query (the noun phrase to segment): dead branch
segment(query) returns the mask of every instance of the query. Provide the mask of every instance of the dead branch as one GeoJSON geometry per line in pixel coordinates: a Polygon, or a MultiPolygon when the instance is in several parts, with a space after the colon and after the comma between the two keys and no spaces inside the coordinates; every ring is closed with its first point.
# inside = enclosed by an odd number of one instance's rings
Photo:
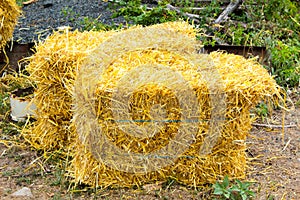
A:
{"type": "Polygon", "coordinates": [[[29,4],[37,2],[39,0],[31,0],[24,2],[21,4],[25,5],[29,5],[29,4]]]}
{"type": "Polygon", "coordinates": [[[214,24],[219,24],[225,20],[228,16],[229,15],[236,9],[241,1],[239,0],[231,0],[229,4],[225,9],[214,22],[214,24]]]}
{"type": "Polygon", "coordinates": [[[254,123],[251,125],[260,127],[273,128],[293,128],[298,126],[296,125],[282,125],[284,126],[280,125],[278,125],[264,124],[254,123]]]}
{"type": "Polygon", "coordinates": [[[170,4],[167,4],[166,6],[169,10],[173,10],[177,12],[177,13],[189,18],[193,19],[194,21],[198,23],[199,21],[198,19],[201,17],[198,15],[185,12],[181,12],[181,10],[179,8],[175,7],[170,4]]]}

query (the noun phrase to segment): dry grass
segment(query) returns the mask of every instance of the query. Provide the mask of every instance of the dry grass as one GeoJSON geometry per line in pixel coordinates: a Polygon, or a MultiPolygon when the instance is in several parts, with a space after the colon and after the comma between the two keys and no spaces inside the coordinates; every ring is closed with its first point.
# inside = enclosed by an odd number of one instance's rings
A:
{"type": "Polygon", "coordinates": [[[17,22],[19,16],[21,12],[20,9],[16,3],[15,0],[1,0],[0,7],[0,50],[5,46],[6,42],[11,40],[15,26],[17,22]]]}

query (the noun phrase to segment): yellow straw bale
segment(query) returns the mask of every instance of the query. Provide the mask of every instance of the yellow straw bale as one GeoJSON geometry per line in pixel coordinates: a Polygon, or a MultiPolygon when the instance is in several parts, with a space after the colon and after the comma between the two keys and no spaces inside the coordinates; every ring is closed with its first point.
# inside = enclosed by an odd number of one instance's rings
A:
{"type": "MultiPolygon", "coordinates": [[[[69,156],[73,158],[67,173],[78,183],[84,183],[93,186],[123,186],[127,187],[172,178],[187,185],[198,186],[207,183],[212,183],[226,175],[235,178],[244,178],[246,169],[245,140],[251,127],[249,110],[265,97],[280,96],[278,86],[265,69],[254,60],[231,54],[220,52],[214,52],[209,55],[195,55],[197,44],[195,38],[196,30],[186,23],[177,22],[157,25],[147,28],[135,27],[128,30],[104,32],[73,32],[55,33],[37,47],[37,52],[30,59],[28,70],[36,84],[35,101],[38,109],[37,120],[32,128],[23,131],[24,138],[36,148],[46,151],[58,149],[72,149],[69,156]],[[112,153],[111,149],[101,152],[97,151],[109,143],[124,153],[123,162],[130,162],[133,155],[148,155],[161,149],[176,140],[179,130],[183,137],[191,134],[189,130],[195,130],[192,142],[185,145],[185,149],[168,149],[171,156],[179,153],[179,157],[171,158],[172,163],[153,170],[137,166],[125,170],[118,166],[114,166],[104,159],[105,153],[112,153]],[[215,114],[214,96],[225,98],[226,108],[219,108],[219,116],[224,119],[224,124],[216,129],[209,129],[215,124],[211,119],[215,114]],[[212,134],[216,134],[212,130],[216,131],[219,136],[215,142],[208,143],[214,148],[205,154],[199,154],[212,134]],[[191,122],[183,122],[184,108],[188,108],[186,112],[197,120],[191,122]],[[127,109],[130,122],[115,117],[127,109]],[[134,134],[139,127],[149,131],[141,131],[144,137],[134,134]],[[194,100],[187,98],[189,91],[195,96],[194,100]],[[119,102],[125,97],[129,95],[127,103],[119,102]],[[193,117],[193,108],[198,113],[193,117]],[[215,89],[209,84],[216,85],[215,89]],[[158,72],[162,74],[154,76],[158,72]],[[102,140],[105,136],[107,140],[102,140]]],[[[158,158],[162,163],[170,160],[168,156],[157,154],[158,158]]],[[[147,161],[156,160],[149,158],[143,158],[147,161]]]]}
{"type": "Polygon", "coordinates": [[[11,40],[15,26],[17,22],[18,18],[20,14],[20,9],[17,5],[15,0],[1,0],[0,7],[0,50],[4,47],[7,41],[11,40]]]}
{"type": "Polygon", "coordinates": [[[72,99],[71,93],[76,71],[80,66],[84,58],[107,38],[111,36],[114,32],[86,32],[82,33],[77,31],[73,32],[56,32],[36,47],[36,53],[28,59],[30,63],[27,67],[27,69],[30,73],[30,78],[36,83],[37,87],[35,94],[34,102],[37,107],[36,115],[37,120],[31,128],[23,130],[23,135],[35,148],[47,151],[63,148],[71,142],[72,134],[69,129],[69,126],[72,115],[71,109],[72,99]]]}
{"type": "MultiPolygon", "coordinates": [[[[24,129],[23,134],[36,148],[47,151],[66,146],[71,142],[62,138],[69,138],[72,134],[69,130],[67,124],[70,123],[72,116],[71,106],[72,102],[72,89],[74,84],[74,80],[76,76],[76,72],[81,65],[83,60],[104,41],[118,33],[118,31],[98,32],[91,31],[89,32],[80,32],[76,31],[72,32],[66,31],[64,32],[56,32],[36,47],[36,53],[28,59],[30,63],[27,68],[30,73],[30,78],[36,83],[37,87],[35,94],[34,102],[37,107],[37,120],[32,128],[28,129],[24,129]],[[52,126],[57,127],[46,131],[44,127],[52,126]]],[[[172,29],[195,38],[195,32],[191,25],[183,22],[176,22],[174,23],[165,23],[163,26],[168,29],[172,29]]],[[[134,31],[137,27],[131,27],[128,31],[134,31]]],[[[154,25],[158,27],[162,25],[154,25]]]]}
{"type": "MultiPolygon", "coordinates": [[[[218,52],[214,52],[210,56],[224,85],[223,91],[226,95],[227,106],[225,115],[226,121],[220,130],[221,134],[209,155],[199,155],[199,151],[209,133],[208,128],[211,124],[207,123],[212,112],[207,84],[195,66],[191,65],[188,59],[174,52],[148,47],[149,41],[158,39],[153,32],[149,33],[145,30],[143,34],[149,40],[145,41],[145,50],[130,51],[125,46],[121,46],[129,52],[122,52],[120,57],[117,56],[109,66],[101,71],[101,79],[97,79],[95,110],[90,112],[85,110],[84,105],[94,105],[93,101],[88,100],[94,97],[79,90],[84,87],[93,88],[87,81],[93,82],[94,70],[86,72],[86,68],[80,73],[93,74],[87,78],[78,78],[80,84],[76,86],[79,93],[74,96],[78,98],[82,98],[75,109],[74,120],[77,124],[77,131],[83,134],[75,147],[74,159],[70,168],[70,175],[74,177],[75,181],[95,186],[122,186],[129,187],[133,185],[140,185],[148,182],[164,180],[169,177],[188,185],[197,186],[207,183],[212,183],[226,175],[235,178],[244,178],[246,166],[245,141],[251,127],[251,122],[249,110],[263,98],[275,95],[280,96],[278,87],[275,82],[265,69],[254,60],[247,60],[240,56],[218,52]],[[166,126],[150,138],[142,139],[131,135],[135,130],[129,128],[127,132],[116,122],[111,102],[117,101],[113,97],[113,93],[122,77],[138,66],[157,66],[159,65],[167,66],[174,71],[179,72],[192,87],[198,98],[198,102],[201,106],[199,118],[204,122],[198,124],[198,132],[195,136],[195,140],[183,154],[175,160],[174,164],[165,166],[155,171],[147,171],[143,173],[138,173],[134,171],[127,172],[117,166],[108,165],[101,155],[111,153],[107,148],[105,152],[95,153],[97,146],[103,146],[109,141],[113,143],[115,147],[124,150],[124,162],[130,161],[130,157],[137,153],[147,154],[167,145],[177,131],[179,124],[166,126]],[[96,124],[100,124],[101,130],[94,124],[87,123],[86,119],[93,119],[93,115],[97,116],[96,124]],[[94,136],[98,134],[102,134],[110,139],[101,141],[101,137],[94,136]],[[83,162],[85,170],[81,171],[83,162]]],[[[168,83],[162,88],[149,83],[133,92],[129,90],[122,91],[131,95],[130,102],[132,110],[131,119],[136,120],[139,126],[147,126],[145,122],[153,119],[149,114],[151,105],[158,103],[165,105],[167,114],[173,114],[171,120],[179,120],[180,111],[176,99],[168,90],[168,83]]],[[[183,47],[186,43],[194,44],[187,40],[182,40],[170,37],[170,42],[176,46],[179,41],[183,47]]],[[[117,53],[113,47],[118,46],[111,42],[112,49],[107,50],[108,57],[112,57],[117,53]]],[[[97,66],[106,65],[98,62],[93,56],[86,62],[91,62],[97,66]]],[[[151,72],[141,77],[147,79],[151,72]]],[[[100,49],[96,55],[100,55],[104,49],[100,49]]],[[[132,81],[135,74],[129,74],[133,76],[127,81],[132,81]]],[[[109,62],[110,60],[99,59],[103,62],[109,62]]],[[[123,51],[119,47],[117,51],[123,51]]],[[[129,38],[133,37],[128,34],[129,38]]]]}

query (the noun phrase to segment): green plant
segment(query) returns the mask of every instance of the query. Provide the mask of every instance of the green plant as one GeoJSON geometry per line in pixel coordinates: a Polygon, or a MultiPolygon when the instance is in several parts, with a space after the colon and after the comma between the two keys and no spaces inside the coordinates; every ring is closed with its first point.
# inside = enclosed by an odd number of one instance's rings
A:
{"type": "Polygon", "coordinates": [[[230,182],[228,176],[225,176],[223,181],[221,182],[223,183],[218,182],[213,185],[214,190],[213,194],[219,197],[217,198],[220,199],[240,200],[244,200],[251,199],[253,196],[254,198],[255,193],[249,189],[249,186],[252,184],[248,182],[242,182],[239,180],[235,180],[235,184],[234,185],[230,184],[230,182]]]}
{"type": "Polygon", "coordinates": [[[295,105],[298,109],[300,106],[300,99],[298,100],[296,100],[295,105]]]}
{"type": "Polygon", "coordinates": [[[62,198],[62,196],[60,192],[56,192],[52,198],[50,199],[55,200],[61,200],[62,198]]]}
{"type": "Polygon", "coordinates": [[[89,17],[85,16],[87,17],[83,17],[83,18],[79,23],[83,26],[83,30],[88,30],[86,31],[95,30],[95,31],[106,30],[104,31],[115,29],[121,28],[122,24],[118,25],[120,26],[112,25],[108,25],[101,22],[99,20],[100,17],[96,18],[97,19],[89,17]]]}
{"type": "Polygon", "coordinates": [[[181,17],[176,12],[166,8],[168,7],[166,6],[167,2],[159,1],[158,5],[154,7],[151,8],[146,6],[141,3],[141,0],[132,0],[128,1],[122,0],[114,3],[120,8],[114,12],[113,17],[116,17],[123,16],[128,23],[130,23],[142,25],[146,26],[159,23],[178,20],[181,17]]]}
{"type": "Polygon", "coordinates": [[[65,180],[64,173],[65,173],[63,169],[58,169],[54,172],[55,180],[49,185],[54,186],[56,186],[63,185],[65,181],[64,178],[65,180]]]}
{"type": "Polygon", "coordinates": [[[255,109],[255,113],[260,117],[263,122],[268,115],[269,113],[269,110],[267,104],[263,102],[262,102],[258,104],[255,109]]]}
{"type": "Polygon", "coordinates": [[[22,7],[23,6],[23,2],[29,1],[27,0],[17,0],[16,2],[18,6],[22,7]]]}
{"type": "Polygon", "coordinates": [[[3,115],[8,112],[10,108],[9,99],[9,94],[7,93],[0,93],[0,114],[3,115]]]}
{"type": "Polygon", "coordinates": [[[298,39],[294,38],[290,39],[288,39],[283,42],[283,41],[276,39],[278,40],[273,40],[269,45],[269,46],[271,53],[271,62],[272,64],[270,69],[271,73],[275,76],[275,81],[282,86],[286,87],[290,86],[291,87],[296,87],[300,85],[300,43],[298,39]]]}
{"type": "Polygon", "coordinates": [[[79,16],[79,15],[75,13],[75,12],[72,8],[66,7],[62,9],[61,12],[65,18],[69,20],[71,22],[72,22],[76,21],[79,16]]]}
{"type": "Polygon", "coordinates": [[[254,45],[266,45],[271,54],[270,62],[270,66],[265,66],[268,70],[275,78],[278,84],[286,88],[291,87],[298,87],[300,80],[300,41],[299,43],[300,25],[299,23],[300,19],[300,5],[299,1],[283,0],[265,0],[255,1],[249,0],[245,1],[245,5],[248,9],[248,17],[250,20],[247,26],[249,27],[246,31],[250,30],[250,37],[254,43],[254,45]],[[261,39],[253,38],[255,29],[260,30],[261,33],[268,33],[261,39]]]}
{"type": "MultiPolygon", "coordinates": [[[[230,15],[228,20],[216,28],[213,29],[214,36],[230,44],[237,45],[266,46],[270,54],[269,64],[265,66],[280,86],[287,88],[290,87],[298,87],[300,82],[300,44],[299,40],[300,28],[300,3],[295,1],[287,0],[262,0],[258,1],[248,0],[242,3],[240,9],[230,15]]],[[[214,37],[212,40],[208,40],[208,44],[214,44],[214,37]]]]}
{"type": "Polygon", "coordinates": [[[19,177],[19,179],[18,177],[16,181],[18,185],[21,185],[23,183],[28,184],[32,184],[32,181],[30,177],[19,177]]]}

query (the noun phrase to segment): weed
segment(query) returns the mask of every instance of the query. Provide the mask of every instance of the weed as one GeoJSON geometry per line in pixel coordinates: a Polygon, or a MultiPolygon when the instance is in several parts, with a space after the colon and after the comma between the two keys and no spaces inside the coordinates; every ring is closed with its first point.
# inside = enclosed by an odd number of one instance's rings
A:
{"type": "Polygon", "coordinates": [[[269,110],[267,104],[263,102],[260,103],[256,106],[255,113],[258,114],[256,115],[260,117],[262,121],[266,121],[265,120],[269,113],[269,110]]]}
{"type": "Polygon", "coordinates": [[[123,16],[128,23],[130,23],[142,25],[146,26],[154,24],[172,21],[179,19],[179,15],[174,11],[167,9],[166,4],[166,2],[159,2],[158,5],[152,8],[147,7],[146,5],[142,5],[141,0],[137,0],[127,1],[122,0],[117,3],[115,2],[116,6],[121,7],[115,11],[112,17],[116,17],[123,16]]]}
{"type": "Polygon", "coordinates": [[[55,180],[49,185],[53,186],[56,186],[63,185],[64,181],[64,170],[60,169],[58,169],[54,172],[55,178],[55,180]]]}
{"type": "Polygon", "coordinates": [[[265,66],[268,71],[274,76],[278,84],[284,88],[297,87],[300,85],[300,43],[298,38],[300,31],[300,6],[299,2],[287,0],[262,0],[258,1],[248,0],[242,3],[240,9],[230,15],[227,21],[217,26],[213,24],[211,20],[206,20],[211,18],[215,19],[215,16],[209,12],[211,12],[219,14],[221,4],[216,2],[208,6],[205,10],[201,11],[200,16],[204,18],[198,26],[207,31],[213,33],[214,37],[208,37],[205,35],[199,38],[206,44],[214,45],[217,37],[221,41],[234,45],[266,46],[270,53],[269,66],[265,66]]]}
{"type": "Polygon", "coordinates": [[[18,185],[22,185],[22,183],[25,183],[27,185],[32,184],[32,181],[30,177],[20,177],[18,178],[17,178],[16,182],[18,185]]]}
{"type": "Polygon", "coordinates": [[[21,168],[14,168],[14,169],[1,172],[3,173],[1,174],[5,177],[9,177],[19,174],[21,170],[21,168]]]}
{"type": "Polygon", "coordinates": [[[213,194],[218,196],[218,199],[222,199],[239,200],[244,200],[249,199],[252,197],[254,197],[255,193],[249,189],[249,186],[252,184],[248,182],[242,182],[239,180],[235,180],[235,184],[234,185],[230,184],[228,176],[225,176],[224,181],[223,179],[222,183],[218,182],[213,185],[214,190],[213,194]]]}
{"type": "Polygon", "coordinates": [[[172,186],[176,184],[176,181],[174,179],[170,178],[168,178],[166,182],[163,183],[162,188],[166,190],[167,190],[172,186]]]}
{"type": "Polygon", "coordinates": [[[268,195],[267,200],[274,200],[275,198],[275,196],[273,195],[268,195]]]}
{"type": "Polygon", "coordinates": [[[114,24],[110,25],[105,24],[99,21],[99,17],[95,19],[90,17],[83,17],[83,18],[79,23],[83,26],[83,30],[87,30],[88,31],[92,30],[97,31],[103,30],[108,31],[108,30],[117,29],[122,27],[122,24],[121,24],[118,26],[114,24]]]}
{"type": "Polygon", "coordinates": [[[75,12],[72,8],[66,7],[62,9],[61,12],[65,18],[71,22],[75,22],[79,16],[79,15],[75,13],[75,12]]]}
{"type": "MultiPolygon", "coordinates": [[[[7,137],[13,136],[18,136],[21,129],[21,127],[23,127],[25,123],[26,122],[17,122],[13,123],[8,121],[2,120],[0,123],[0,129],[2,129],[2,132],[3,136],[4,136],[8,138],[4,138],[4,139],[8,139],[9,138],[7,137]]],[[[18,138],[17,137],[13,139],[16,140],[18,143],[18,138]]]]}
{"type": "Polygon", "coordinates": [[[9,94],[7,93],[0,93],[0,114],[3,115],[7,113],[10,109],[9,96],[9,94]]]}
{"type": "Polygon", "coordinates": [[[29,1],[27,0],[16,0],[17,5],[21,7],[23,6],[23,2],[29,1]]]}
{"type": "Polygon", "coordinates": [[[271,50],[271,58],[272,64],[270,69],[272,74],[275,76],[275,80],[282,86],[286,87],[290,86],[292,87],[296,87],[300,85],[300,43],[298,39],[294,38],[292,39],[288,39],[284,42],[280,40],[273,40],[269,45],[269,46],[271,50]]]}
{"type": "Polygon", "coordinates": [[[295,102],[295,105],[298,109],[300,106],[300,100],[298,100],[295,102]]]}
{"type": "Polygon", "coordinates": [[[57,192],[53,195],[52,200],[61,200],[62,198],[62,196],[60,192],[57,192]]]}

